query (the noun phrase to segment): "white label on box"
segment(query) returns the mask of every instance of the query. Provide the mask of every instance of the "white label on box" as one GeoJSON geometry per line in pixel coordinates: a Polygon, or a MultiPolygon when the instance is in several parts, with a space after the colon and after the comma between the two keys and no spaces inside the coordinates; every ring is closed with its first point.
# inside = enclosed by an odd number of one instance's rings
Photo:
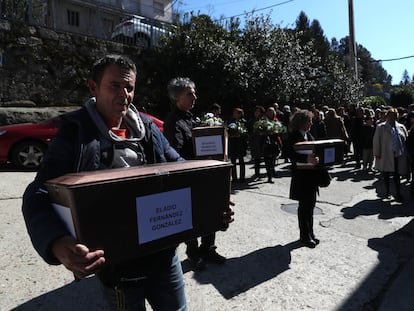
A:
{"type": "Polygon", "coordinates": [[[196,156],[207,156],[212,155],[223,154],[223,150],[222,135],[212,135],[210,136],[205,136],[195,137],[196,156]]]}
{"type": "Polygon", "coordinates": [[[139,244],[145,243],[178,233],[188,230],[193,229],[192,221],[191,188],[182,189],[165,192],[139,197],[136,198],[137,221],[138,227],[138,236],[139,244]]]}
{"type": "Polygon", "coordinates": [[[74,238],[76,238],[76,234],[73,221],[71,212],[70,208],[57,204],[54,203],[52,204],[54,209],[59,216],[62,221],[66,226],[68,230],[74,238]]]}
{"type": "Polygon", "coordinates": [[[335,147],[331,147],[329,148],[325,148],[324,151],[324,164],[335,162],[335,147]]]}

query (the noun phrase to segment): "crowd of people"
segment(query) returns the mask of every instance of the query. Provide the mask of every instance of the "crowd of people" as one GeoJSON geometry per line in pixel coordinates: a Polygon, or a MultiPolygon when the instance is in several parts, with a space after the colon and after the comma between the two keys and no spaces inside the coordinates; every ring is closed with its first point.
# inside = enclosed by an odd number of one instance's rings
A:
{"type": "MultiPolygon", "coordinates": [[[[384,182],[385,192],[379,195],[389,199],[391,195],[390,184],[390,177],[392,177],[394,185],[393,196],[396,201],[404,201],[400,187],[402,177],[410,181],[414,168],[414,113],[414,103],[406,108],[385,106],[374,109],[353,104],[348,107],[329,107],[325,106],[318,108],[311,106],[305,110],[312,112],[312,122],[309,132],[315,140],[334,139],[340,139],[344,141],[343,155],[344,163],[355,163],[354,170],[377,173],[384,182]]],[[[261,163],[264,163],[268,182],[273,183],[273,178],[277,176],[275,168],[276,159],[282,159],[286,162],[291,162],[288,151],[289,145],[288,138],[290,130],[291,117],[300,110],[296,107],[285,106],[280,111],[277,102],[267,107],[259,106],[254,107],[252,116],[248,119],[247,124],[248,131],[242,137],[245,141],[244,145],[250,152],[250,159],[254,166],[253,180],[258,181],[261,177],[260,173],[261,163]],[[270,131],[272,123],[279,126],[270,131]]],[[[414,199],[414,184],[410,190],[410,196],[414,199]]],[[[228,155],[232,158],[232,151],[230,147],[228,155]]],[[[233,181],[244,181],[239,180],[235,177],[233,181]]],[[[241,165],[245,165],[244,161],[240,161],[241,165]]],[[[231,162],[236,166],[236,160],[231,162]]],[[[231,147],[232,139],[228,142],[231,147]]]]}
{"type": "MultiPolygon", "coordinates": [[[[171,100],[171,111],[164,123],[164,134],[144,115],[139,113],[133,104],[137,71],[135,65],[129,58],[119,55],[107,55],[96,62],[92,68],[88,84],[92,96],[81,109],[65,116],[62,125],[49,149],[41,169],[23,195],[23,215],[34,247],[48,264],[62,264],[80,280],[94,273],[100,282],[103,295],[113,310],[145,310],[145,300],[149,302],[154,310],[187,310],[182,268],[174,246],[144,257],[110,266],[105,266],[105,253],[103,249],[92,250],[74,238],[53,209],[44,185],[47,180],[73,172],[91,171],[166,162],[190,160],[195,158],[192,140],[192,129],[202,124],[202,120],[209,125],[222,125],[227,127],[229,160],[233,164],[232,182],[247,182],[245,159],[249,152],[254,169],[253,182],[261,179],[260,169],[263,161],[268,183],[273,183],[278,174],[275,170],[278,158],[290,163],[292,177],[289,198],[298,201],[299,240],[306,247],[313,248],[320,244],[313,230],[313,213],[320,184],[319,176],[329,176],[326,169],[319,164],[319,158],[312,153],[299,151],[293,147],[297,143],[322,139],[339,138],[345,142],[344,159],[354,159],[356,170],[377,171],[382,173],[386,191],[384,197],[390,197],[390,177],[394,180],[395,188],[393,194],[397,201],[404,201],[400,189],[400,177],[409,178],[414,167],[414,105],[406,111],[386,107],[375,110],[352,105],[348,108],[342,107],[337,108],[329,107],[300,109],[286,105],[281,108],[276,102],[266,107],[258,105],[254,108],[252,116],[246,116],[243,107],[234,107],[230,119],[222,120],[220,104],[213,104],[207,113],[209,117],[196,118],[191,111],[197,99],[195,83],[191,79],[179,77],[171,79],[166,89],[171,100]]],[[[207,263],[224,264],[227,259],[216,252],[215,232],[197,239],[187,241],[186,255],[195,269],[204,269],[207,263]]],[[[233,213],[230,207],[223,215],[223,224],[233,222],[233,213]]],[[[414,198],[414,186],[410,194],[414,198]]]]}

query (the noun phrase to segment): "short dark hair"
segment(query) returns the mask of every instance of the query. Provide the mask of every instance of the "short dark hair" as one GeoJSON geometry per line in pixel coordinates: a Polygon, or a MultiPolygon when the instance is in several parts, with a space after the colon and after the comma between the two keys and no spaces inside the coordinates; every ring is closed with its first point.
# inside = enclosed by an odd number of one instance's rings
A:
{"type": "Polygon", "coordinates": [[[89,75],[89,79],[97,83],[100,83],[104,72],[107,67],[111,65],[116,65],[126,71],[131,71],[137,74],[137,70],[135,65],[133,61],[129,58],[127,56],[115,54],[109,54],[97,60],[94,64],[91,70],[89,75]]]}

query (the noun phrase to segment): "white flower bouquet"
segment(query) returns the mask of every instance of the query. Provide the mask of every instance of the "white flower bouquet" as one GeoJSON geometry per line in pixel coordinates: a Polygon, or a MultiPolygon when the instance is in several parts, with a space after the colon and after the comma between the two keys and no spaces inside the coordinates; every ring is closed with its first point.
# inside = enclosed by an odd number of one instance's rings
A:
{"type": "Polygon", "coordinates": [[[271,121],[264,118],[262,118],[254,123],[253,126],[253,133],[257,135],[274,135],[286,132],[286,128],[281,122],[277,121],[271,121]]]}
{"type": "Polygon", "coordinates": [[[231,121],[231,122],[227,124],[227,130],[229,134],[230,137],[239,137],[243,135],[247,134],[248,131],[246,127],[244,122],[238,121],[231,121]]]}
{"type": "Polygon", "coordinates": [[[200,124],[201,122],[201,126],[223,126],[224,124],[223,120],[219,117],[217,117],[212,113],[206,113],[201,119],[200,124]]]}

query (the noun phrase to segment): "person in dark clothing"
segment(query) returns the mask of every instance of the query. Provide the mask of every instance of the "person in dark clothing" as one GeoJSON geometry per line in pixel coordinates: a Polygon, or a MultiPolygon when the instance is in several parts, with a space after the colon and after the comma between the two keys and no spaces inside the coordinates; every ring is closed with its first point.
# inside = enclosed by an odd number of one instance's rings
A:
{"type": "Polygon", "coordinates": [[[409,155],[411,172],[410,195],[410,199],[414,199],[414,111],[410,111],[407,116],[407,121],[409,125],[408,138],[407,136],[406,144],[408,155],[409,155]]]}
{"type": "Polygon", "coordinates": [[[321,112],[317,109],[315,109],[313,113],[314,114],[313,123],[311,127],[310,131],[313,137],[317,140],[326,139],[327,135],[327,131],[325,123],[323,119],[322,118],[321,112]]]}
{"type": "Polygon", "coordinates": [[[316,198],[318,191],[318,185],[316,175],[321,168],[317,166],[319,159],[311,153],[304,151],[296,151],[294,148],[295,143],[306,141],[315,140],[311,134],[310,130],[312,123],[313,114],[307,110],[298,110],[292,117],[289,126],[288,149],[288,153],[292,163],[292,175],[290,191],[290,199],[298,200],[298,219],[300,234],[300,240],[306,247],[313,248],[320,242],[315,236],[313,228],[313,214],[316,202],[316,198]]]}
{"type": "Polygon", "coordinates": [[[358,169],[362,168],[361,167],[362,151],[362,146],[361,135],[360,135],[364,121],[364,109],[361,107],[357,107],[356,110],[355,116],[351,118],[351,130],[350,137],[353,147],[354,159],[355,157],[356,164],[355,168],[358,169]]]}
{"type": "MultiPolygon", "coordinates": [[[[193,115],[190,110],[194,107],[197,98],[196,94],[195,83],[188,78],[178,77],[169,81],[167,88],[169,97],[173,104],[172,110],[168,115],[164,123],[164,134],[173,148],[177,150],[181,156],[187,160],[195,159],[192,137],[192,130],[197,124],[193,115]]],[[[218,264],[224,264],[227,259],[216,252],[215,239],[215,233],[213,233],[202,237],[200,246],[197,239],[186,242],[187,248],[186,253],[190,262],[195,269],[202,270],[206,267],[206,261],[212,262],[218,264]]]]}
{"type": "Polygon", "coordinates": [[[78,243],[68,230],[52,207],[44,184],[47,180],[70,173],[82,171],[91,171],[151,163],[183,160],[171,146],[159,130],[151,120],[138,112],[132,104],[135,89],[136,69],[134,63],[125,57],[117,55],[108,55],[96,62],[93,67],[88,83],[92,96],[81,109],[64,116],[64,120],[48,151],[42,166],[35,179],[27,188],[23,196],[23,213],[28,231],[35,248],[47,263],[55,265],[62,264],[79,279],[95,273],[100,281],[102,291],[112,310],[117,310],[117,304],[125,304],[125,310],[145,310],[145,298],[149,301],[154,310],[186,310],[186,303],[181,265],[174,247],[128,262],[105,266],[105,253],[102,249],[91,250],[85,245],[78,243]],[[142,282],[131,282],[139,276],[142,282]],[[124,290],[126,286],[130,287],[128,291],[124,290]]]}
{"type": "Polygon", "coordinates": [[[362,139],[361,137],[362,142],[363,154],[362,153],[363,159],[363,169],[366,170],[371,171],[373,166],[374,157],[373,152],[373,141],[375,130],[374,121],[373,117],[365,117],[365,121],[361,132],[362,139]]]}
{"type": "Polygon", "coordinates": [[[244,112],[242,108],[234,108],[233,111],[232,117],[227,124],[228,134],[228,151],[231,162],[233,164],[232,175],[232,181],[236,181],[245,182],[245,163],[244,158],[247,153],[247,139],[248,137],[247,122],[244,118],[244,112]],[[239,167],[239,179],[237,172],[237,163],[239,167]]]}
{"type": "MultiPolygon", "coordinates": [[[[266,133],[264,138],[263,151],[263,155],[266,169],[267,177],[267,183],[274,183],[273,178],[277,176],[276,169],[275,170],[276,164],[276,160],[279,155],[280,151],[280,146],[281,140],[279,134],[275,132],[266,133]]],[[[271,127],[274,128],[277,123],[281,124],[277,118],[276,112],[273,107],[268,107],[266,110],[265,117],[271,127]]]]}
{"type": "Polygon", "coordinates": [[[265,113],[265,109],[262,105],[257,105],[254,109],[254,115],[250,122],[249,126],[250,138],[250,143],[251,155],[253,159],[254,165],[254,180],[257,181],[260,179],[260,165],[263,158],[263,151],[264,141],[265,137],[256,131],[255,132],[254,124],[259,121],[263,120],[265,113]]]}

